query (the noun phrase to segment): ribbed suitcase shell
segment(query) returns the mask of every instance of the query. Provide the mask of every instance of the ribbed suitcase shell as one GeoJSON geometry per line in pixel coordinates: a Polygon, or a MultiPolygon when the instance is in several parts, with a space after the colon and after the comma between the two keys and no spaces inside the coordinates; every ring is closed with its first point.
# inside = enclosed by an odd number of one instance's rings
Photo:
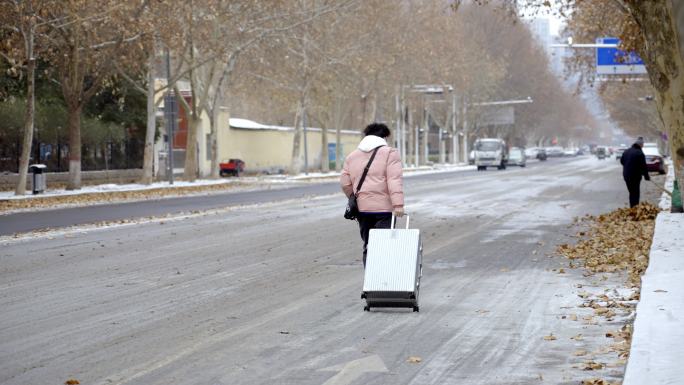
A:
{"type": "Polygon", "coordinates": [[[422,248],[419,229],[370,229],[363,289],[368,306],[373,307],[399,306],[412,307],[417,311],[418,301],[418,293],[420,280],[422,260],[422,248]]]}

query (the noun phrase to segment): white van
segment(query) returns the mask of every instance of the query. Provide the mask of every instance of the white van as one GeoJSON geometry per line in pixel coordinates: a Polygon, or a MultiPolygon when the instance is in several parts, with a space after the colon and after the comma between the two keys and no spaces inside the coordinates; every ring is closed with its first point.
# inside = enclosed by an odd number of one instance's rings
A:
{"type": "Polygon", "coordinates": [[[496,138],[483,138],[481,139],[477,139],[474,144],[475,158],[475,164],[478,170],[486,170],[487,167],[492,167],[494,166],[501,170],[505,169],[508,161],[508,154],[506,144],[504,140],[496,138]]]}

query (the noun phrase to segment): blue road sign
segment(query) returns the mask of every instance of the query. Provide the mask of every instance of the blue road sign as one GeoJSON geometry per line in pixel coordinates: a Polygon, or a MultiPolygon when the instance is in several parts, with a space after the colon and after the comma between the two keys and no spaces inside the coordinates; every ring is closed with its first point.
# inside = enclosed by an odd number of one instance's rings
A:
{"type": "MultiPolygon", "coordinates": [[[[596,72],[600,75],[616,75],[639,74],[647,74],[646,69],[642,60],[635,52],[631,52],[627,53],[616,48],[612,47],[596,47],[596,72]]],[[[596,44],[619,44],[619,38],[605,37],[596,39],[596,44]]]]}

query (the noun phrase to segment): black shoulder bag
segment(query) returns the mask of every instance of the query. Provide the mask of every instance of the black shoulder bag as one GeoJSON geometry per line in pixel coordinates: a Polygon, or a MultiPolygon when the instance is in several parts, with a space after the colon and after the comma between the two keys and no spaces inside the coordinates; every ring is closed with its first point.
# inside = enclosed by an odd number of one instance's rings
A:
{"type": "Polygon", "coordinates": [[[347,206],[344,214],[344,218],[351,220],[356,220],[359,214],[359,211],[357,203],[357,195],[361,188],[371,165],[375,157],[378,150],[381,146],[374,148],[373,153],[366,166],[360,179],[356,189],[356,192],[349,196],[347,206]]]}

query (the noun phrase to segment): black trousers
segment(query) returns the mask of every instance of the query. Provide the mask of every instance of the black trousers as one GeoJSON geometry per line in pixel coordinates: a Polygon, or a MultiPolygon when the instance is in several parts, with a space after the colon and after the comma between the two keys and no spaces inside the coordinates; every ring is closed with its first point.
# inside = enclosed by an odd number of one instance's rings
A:
{"type": "Polygon", "coordinates": [[[360,213],[358,220],[360,230],[360,234],[363,241],[363,263],[365,269],[367,253],[367,247],[370,229],[377,228],[391,228],[391,221],[392,213],[360,213]]]}
{"type": "Polygon", "coordinates": [[[639,204],[640,198],[640,183],[641,179],[624,178],[629,192],[629,199],[630,207],[633,207],[639,204]]]}

